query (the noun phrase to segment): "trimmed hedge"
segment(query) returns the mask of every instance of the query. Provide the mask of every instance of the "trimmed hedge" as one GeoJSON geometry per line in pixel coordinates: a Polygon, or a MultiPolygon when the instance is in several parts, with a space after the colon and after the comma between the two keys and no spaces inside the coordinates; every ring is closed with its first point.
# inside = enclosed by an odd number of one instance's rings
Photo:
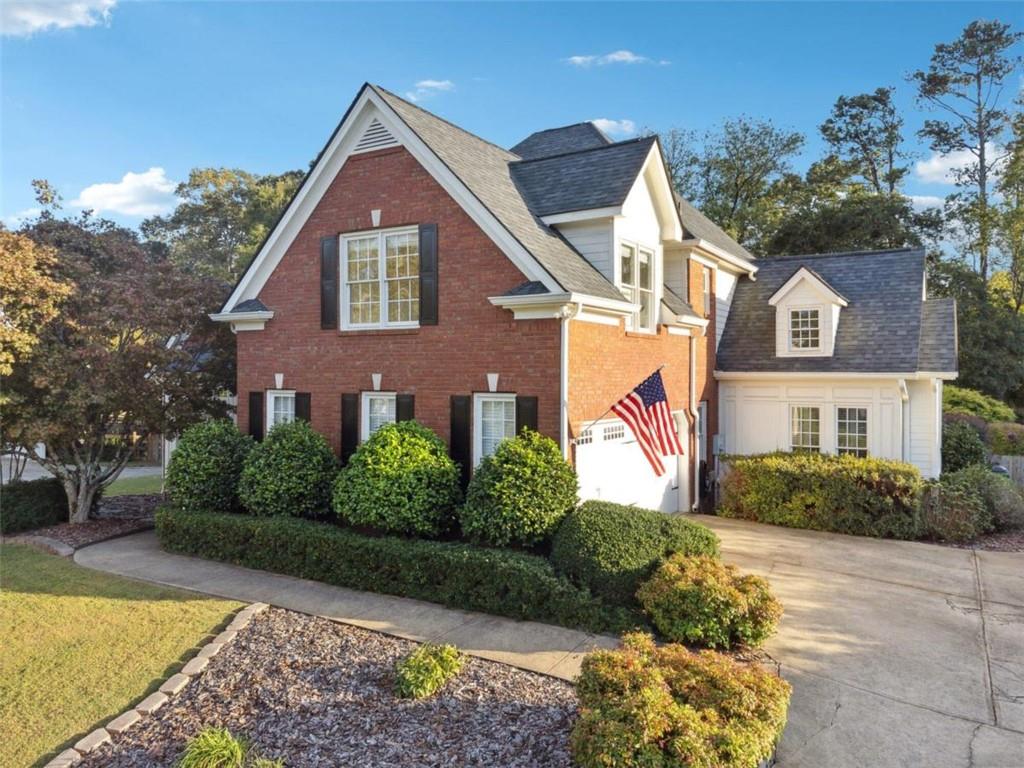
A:
{"type": "Polygon", "coordinates": [[[947,422],[943,424],[941,445],[942,457],[942,472],[954,472],[972,465],[988,465],[988,451],[981,437],[973,427],[963,422],[947,422]]]}
{"type": "Polygon", "coordinates": [[[0,534],[12,534],[67,522],[69,514],[67,497],[62,482],[55,478],[43,478],[30,481],[17,481],[4,485],[0,491],[0,534]]]}
{"type": "Polygon", "coordinates": [[[556,574],[547,560],[535,555],[447,542],[370,536],[328,524],[289,517],[260,517],[182,511],[167,507],[157,511],[156,526],[162,546],[167,550],[356,589],[425,600],[452,607],[594,631],[615,633],[642,623],[628,611],[608,605],[556,574]]]}
{"type": "Polygon", "coordinates": [[[943,411],[964,413],[978,416],[990,422],[1011,422],[1016,420],[1016,414],[1012,407],[997,399],[984,394],[976,390],[945,384],[943,388],[943,411]]]}
{"type": "Polygon", "coordinates": [[[791,527],[886,538],[912,539],[918,536],[920,500],[924,485],[919,470],[911,464],[890,460],[810,453],[804,454],[773,453],[755,456],[730,456],[725,459],[728,468],[721,480],[722,501],[718,511],[720,515],[791,527]]]}
{"type": "Polygon", "coordinates": [[[331,488],[337,469],[337,461],[325,437],[316,431],[303,419],[273,427],[262,443],[256,444],[246,457],[238,488],[239,499],[247,511],[256,516],[314,516],[324,512],[329,508],[331,488]]]}
{"type": "Polygon", "coordinates": [[[1024,425],[1010,422],[997,422],[989,425],[986,434],[991,452],[998,455],[1024,455],[1024,425]]]}
{"type": "Polygon", "coordinates": [[[636,605],[636,590],[663,559],[674,553],[717,556],[719,552],[717,536],[708,528],[679,517],[672,517],[656,511],[600,501],[587,501],[565,518],[555,534],[552,544],[551,561],[557,570],[611,603],[626,606],[636,605]]]}
{"type": "Polygon", "coordinates": [[[237,491],[245,460],[254,444],[250,436],[242,434],[231,420],[224,419],[201,422],[187,429],[181,436],[171,457],[167,471],[168,490],[174,503],[184,509],[229,512],[239,509],[237,491]]]}

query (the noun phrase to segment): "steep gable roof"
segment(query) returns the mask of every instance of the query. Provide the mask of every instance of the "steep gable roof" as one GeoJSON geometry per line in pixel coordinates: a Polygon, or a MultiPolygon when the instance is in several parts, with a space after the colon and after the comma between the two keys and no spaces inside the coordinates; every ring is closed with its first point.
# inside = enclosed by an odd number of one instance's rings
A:
{"type": "Polygon", "coordinates": [[[523,159],[535,159],[608,145],[611,141],[592,121],[535,132],[514,146],[510,151],[523,159]]]}
{"type": "Polygon", "coordinates": [[[687,238],[703,240],[720,249],[749,261],[755,261],[755,256],[751,253],[695,207],[676,193],[675,198],[677,207],[687,238]]]}

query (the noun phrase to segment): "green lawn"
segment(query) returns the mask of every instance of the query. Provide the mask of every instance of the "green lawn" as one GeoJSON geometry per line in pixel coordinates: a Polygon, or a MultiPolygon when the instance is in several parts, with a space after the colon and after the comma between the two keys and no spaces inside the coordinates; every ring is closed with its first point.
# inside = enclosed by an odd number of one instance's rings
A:
{"type": "Polygon", "coordinates": [[[103,495],[108,497],[113,496],[140,494],[153,494],[160,493],[162,489],[162,479],[159,475],[125,478],[119,478],[106,488],[103,495]]]}
{"type": "Polygon", "coordinates": [[[0,545],[0,728],[0,766],[41,765],[59,751],[157,689],[164,679],[182,666],[211,635],[221,630],[241,604],[109,575],[76,566],[73,562],[19,545],[0,545]]]}

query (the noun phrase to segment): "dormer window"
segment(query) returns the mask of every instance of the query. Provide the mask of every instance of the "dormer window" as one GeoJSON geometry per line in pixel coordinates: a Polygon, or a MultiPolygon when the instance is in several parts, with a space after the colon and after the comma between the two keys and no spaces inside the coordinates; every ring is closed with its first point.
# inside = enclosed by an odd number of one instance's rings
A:
{"type": "Polygon", "coordinates": [[[820,312],[818,308],[805,309],[794,309],[790,311],[790,349],[795,350],[816,350],[820,348],[820,312]]]}
{"type": "Polygon", "coordinates": [[[631,318],[627,318],[627,330],[639,330],[652,333],[655,329],[654,296],[654,252],[628,244],[622,243],[620,247],[621,290],[626,299],[638,305],[638,309],[631,318]]]}
{"type": "Polygon", "coordinates": [[[834,355],[841,310],[848,306],[848,301],[818,274],[805,266],[800,266],[770,297],[768,303],[776,310],[776,356],[781,357],[827,357],[834,355]]]}

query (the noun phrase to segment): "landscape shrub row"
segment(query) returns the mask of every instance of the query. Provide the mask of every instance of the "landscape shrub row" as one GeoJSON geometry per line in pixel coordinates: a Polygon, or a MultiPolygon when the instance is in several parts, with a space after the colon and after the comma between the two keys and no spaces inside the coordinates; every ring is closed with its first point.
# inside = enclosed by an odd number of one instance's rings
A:
{"type": "Polygon", "coordinates": [[[943,389],[943,412],[948,413],[962,413],[979,417],[988,422],[1012,422],[1016,420],[1016,414],[1013,408],[999,400],[978,391],[949,384],[944,384],[943,389]]]}
{"type": "Polygon", "coordinates": [[[7,535],[66,522],[68,518],[68,503],[66,494],[61,481],[55,478],[45,478],[31,481],[17,481],[4,485],[0,491],[0,506],[0,533],[7,535]]]}

